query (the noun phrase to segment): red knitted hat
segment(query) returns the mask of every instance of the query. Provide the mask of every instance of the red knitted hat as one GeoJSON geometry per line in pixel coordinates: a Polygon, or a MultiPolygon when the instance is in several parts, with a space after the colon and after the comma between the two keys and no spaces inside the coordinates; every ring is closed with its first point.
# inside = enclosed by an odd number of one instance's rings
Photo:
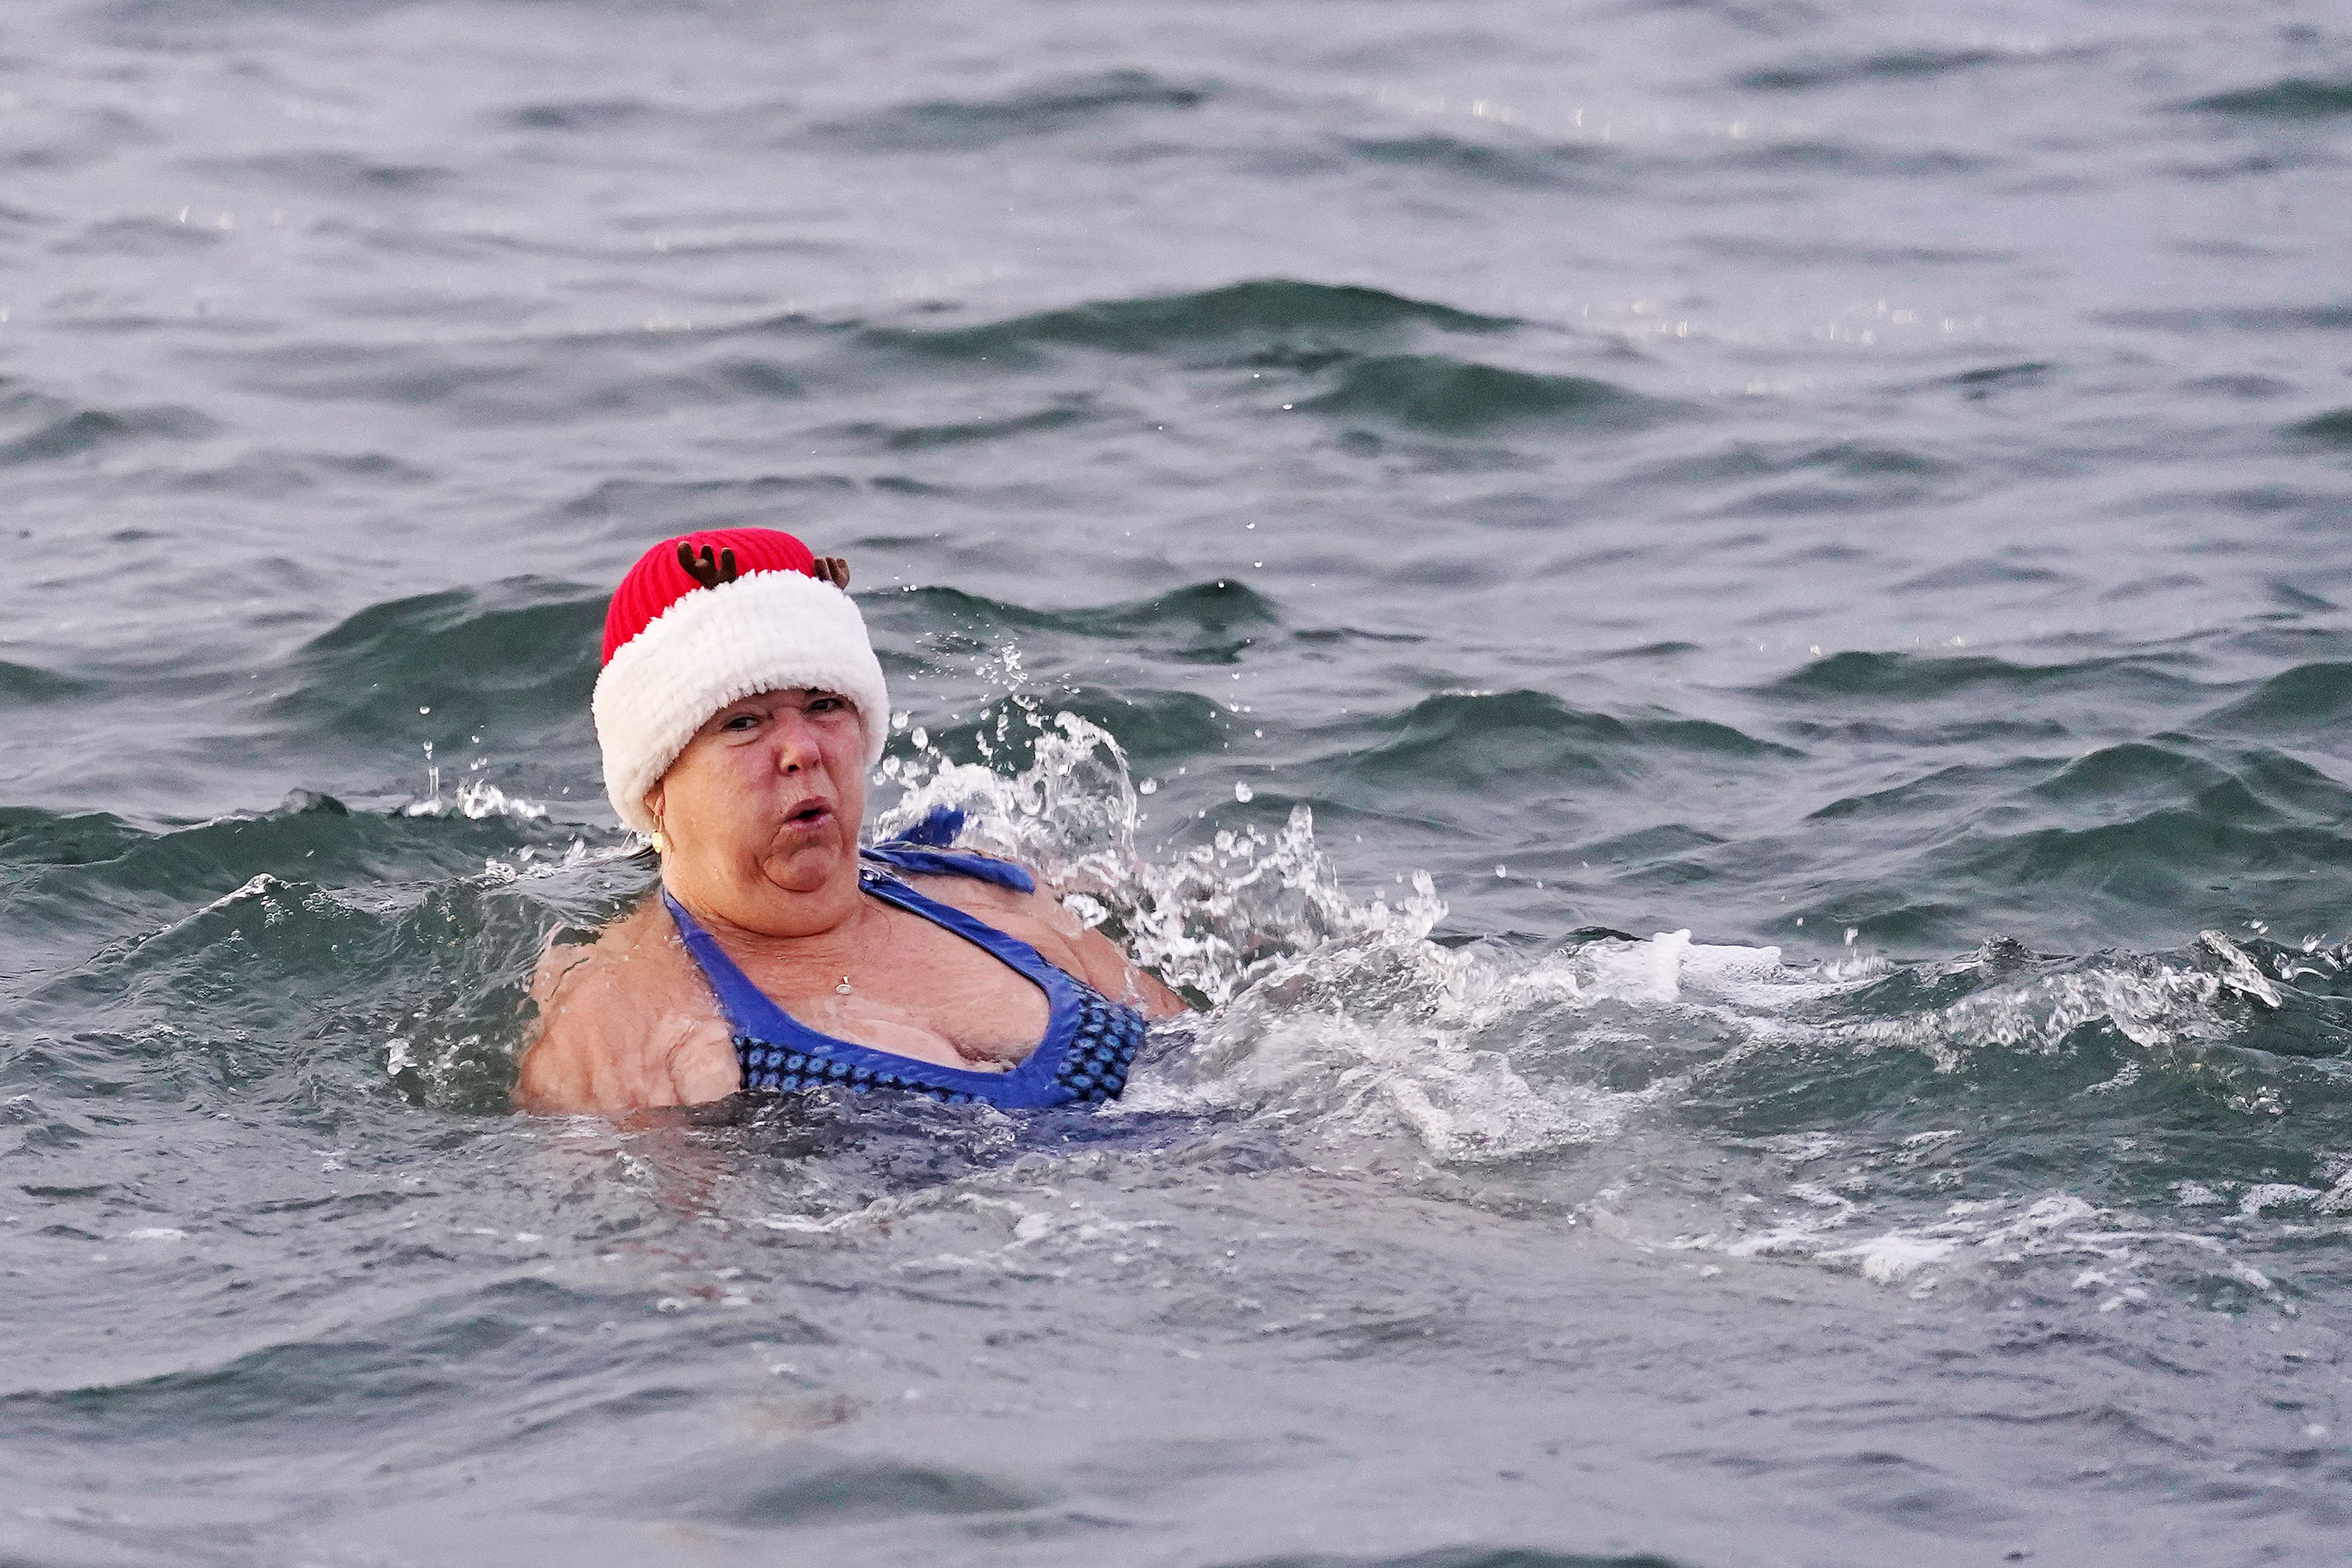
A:
{"type": "Polygon", "coordinates": [[[609,666],[615,652],[686,595],[707,585],[682,563],[677,548],[683,544],[700,566],[707,556],[712,568],[722,570],[726,555],[731,554],[736,567],[727,577],[782,570],[815,577],[814,558],[804,543],[793,535],[776,530],[739,528],[701,531],[661,542],[646,552],[624,578],[612,595],[606,616],[601,663],[609,666]]]}
{"type": "Polygon", "coordinates": [[[601,671],[593,703],[608,792],[623,822],[645,834],[654,829],[643,799],[710,715],[743,698],[772,690],[813,688],[837,692],[856,707],[865,732],[868,767],[878,762],[888,727],[887,686],[857,607],[846,594],[815,575],[814,555],[798,538],[772,529],[708,530],[665,541],[650,549],[621,581],[607,611],[601,671]]]}

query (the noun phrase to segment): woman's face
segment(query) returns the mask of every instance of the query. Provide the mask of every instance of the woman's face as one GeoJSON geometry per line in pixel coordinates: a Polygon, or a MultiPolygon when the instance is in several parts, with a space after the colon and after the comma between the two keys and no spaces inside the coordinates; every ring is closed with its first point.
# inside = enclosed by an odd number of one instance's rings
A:
{"type": "Polygon", "coordinates": [[[855,909],[857,898],[857,840],[863,816],[865,742],[858,713],[849,700],[832,692],[804,689],[761,693],[724,707],[701,727],[646,799],[666,839],[661,875],[669,890],[697,913],[772,936],[796,936],[828,930],[855,909]]]}

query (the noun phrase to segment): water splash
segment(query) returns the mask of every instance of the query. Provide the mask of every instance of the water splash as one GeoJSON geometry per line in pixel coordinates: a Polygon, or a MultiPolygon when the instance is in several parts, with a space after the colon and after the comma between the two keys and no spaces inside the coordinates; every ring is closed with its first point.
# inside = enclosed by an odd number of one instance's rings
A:
{"type": "Polygon", "coordinates": [[[1349,897],[1314,840],[1312,812],[1301,805],[1272,837],[1255,827],[1222,829],[1167,861],[1154,861],[1138,847],[1139,796],[1122,747],[1101,727],[1066,711],[1046,718],[1033,708],[1008,702],[998,709],[992,734],[982,731],[983,755],[1005,754],[1018,731],[1031,760],[1015,773],[947,760],[934,750],[884,763],[883,778],[902,787],[901,798],[877,816],[877,833],[887,838],[943,805],[967,814],[967,846],[1031,864],[1087,924],[1102,927],[1164,980],[1212,1006],[1228,1001],[1278,963],[1339,936],[1400,929],[1423,939],[1446,911],[1426,876],[1416,878],[1412,896],[1393,909],[1383,898],[1361,905],[1349,897]]]}
{"type": "Polygon", "coordinates": [[[472,778],[461,782],[446,801],[441,795],[437,767],[433,770],[432,790],[427,797],[400,807],[400,815],[412,817],[438,817],[455,816],[474,821],[497,816],[532,821],[546,819],[550,809],[543,804],[509,795],[485,779],[472,778]]]}
{"type": "MultiPolygon", "coordinates": [[[[2063,969],[1997,980],[1946,1006],[1916,1015],[1864,1020],[1842,1032],[1858,1049],[1892,1046],[1918,1050],[1945,1072],[1959,1070],[1971,1052],[1997,1050],[2057,1051],[2084,1027],[2104,1024],[2144,1048],[2224,1041],[2238,1033],[2238,1023],[2221,1006],[2231,998],[2244,998],[2274,1011],[2284,1005],[2280,992],[2246,952],[2220,931],[2201,932],[2197,952],[2206,963],[2181,963],[2141,955],[2110,954],[2070,963],[2063,969]]],[[[2003,956],[1996,944],[1950,967],[1947,973],[1991,972],[2003,956]]]]}

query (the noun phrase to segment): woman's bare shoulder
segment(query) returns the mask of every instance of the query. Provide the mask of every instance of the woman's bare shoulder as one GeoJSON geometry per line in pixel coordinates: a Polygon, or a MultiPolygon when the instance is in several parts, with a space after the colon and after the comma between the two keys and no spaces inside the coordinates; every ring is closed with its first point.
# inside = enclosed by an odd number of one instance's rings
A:
{"type": "Polygon", "coordinates": [[[950,876],[925,876],[909,879],[926,894],[985,921],[1034,946],[1049,961],[1110,996],[1135,1004],[1151,1016],[1172,1016],[1191,1010],[1189,1003],[1132,961],[1102,933],[1088,927],[1043,884],[1028,893],[975,879],[950,876]]]}
{"type": "Polygon", "coordinates": [[[1024,892],[980,879],[961,876],[917,874],[906,877],[907,881],[926,896],[999,926],[1057,958],[1055,947],[1075,940],[1086,929],[1041,883],[1034,891],[1024,892]]]}
{"type": "Polygon", "coordinates": [[[727,1031],[659,900],[650,898],[585,942],[551,940],[531,981],[530,996],[540,1014],[540,1032],[521,1060],[514,1098],[519,1109],[541,1114],[614,1114],[633,1109],[721,1098],[734,1089],[731,1051],[725,1051],[726,1082],[718,1082],[719,1050],[725,1050],[727,1031]]]}

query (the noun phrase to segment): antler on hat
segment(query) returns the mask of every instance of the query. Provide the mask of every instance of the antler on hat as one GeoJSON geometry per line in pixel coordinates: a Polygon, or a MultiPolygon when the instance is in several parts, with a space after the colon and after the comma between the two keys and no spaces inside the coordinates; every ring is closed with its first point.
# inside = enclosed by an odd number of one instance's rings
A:
{"type": "Polygon", "coordinates": [[[721,584],[737,580],[739,574],[735,552],[731,547],[721,547],[715,563],[711,545],[705,543],[699,547],[698,560],[695,547],[682,539],[677,544],[677,554],[679,564],[704,587],[716,587],[721,584]]]}

